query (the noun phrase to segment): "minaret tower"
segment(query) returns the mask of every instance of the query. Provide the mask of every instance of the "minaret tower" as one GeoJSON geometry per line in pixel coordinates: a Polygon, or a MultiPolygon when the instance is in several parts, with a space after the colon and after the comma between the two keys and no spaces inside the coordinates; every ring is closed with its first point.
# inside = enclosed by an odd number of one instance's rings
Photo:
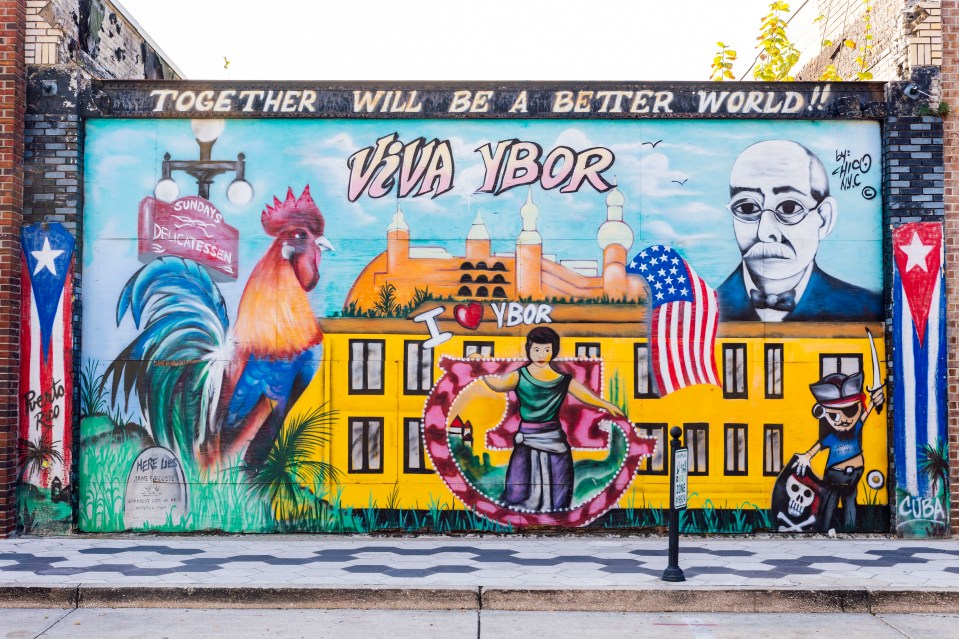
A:
{"type": "Polygon", "coordinates": [[[614,177],[613,189],[609,191],[606,199],[607,211],[607,219],[600,227],[598,233],[598,242],[603,251],[603,269],[604,291],[610,297],[615,299],[632,296],[625,268],[627,259],[627,253],[633,242],[633,233],[630,227],[623,221],[625,198],[619,190],[614,177]]]}
{"type": "Polygon", "coordinates": [[[521,207],[520,214],[522,218],[523,228],[517,239],[516,252],[516,262],[517,296],[542,299],[542,239],[536,227],[537,220],[539,215],[539,207],[533,203],[531,187],[529,188],[526,203],[521,207]]]}
{"type": "Polygon", "coordinates": [[[387,230],[387,273],[401,274],[403,270],[402,265],[408,260],[410,240],[409,227],[405,219],[404,213],[397,201],[397,207],[391,222],[387,230]]]}
{"type": "Polygon", "coordinates": [[[473,261],[486,260],[491,256],[491,239],[487,228],[479,210],[469,230],[466,240],[466,258],[473,261]]]}

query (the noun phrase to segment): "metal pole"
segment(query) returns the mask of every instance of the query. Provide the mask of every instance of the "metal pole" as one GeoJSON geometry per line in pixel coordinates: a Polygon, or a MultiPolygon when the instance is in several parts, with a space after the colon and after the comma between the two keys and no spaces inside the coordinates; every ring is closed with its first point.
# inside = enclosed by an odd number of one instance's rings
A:
{"type": "Polygon", "coordinates": [[[682,430],[675,426],[670,429],[671,440],[670,445],[670,485],[668,559],[668,565],[662,576],[662,581],[679,582],[685,581],[685,576],[678,563],[679,512],[675,505],[676,473],[676,452],[680,445],[680,437],[682,430]]]}

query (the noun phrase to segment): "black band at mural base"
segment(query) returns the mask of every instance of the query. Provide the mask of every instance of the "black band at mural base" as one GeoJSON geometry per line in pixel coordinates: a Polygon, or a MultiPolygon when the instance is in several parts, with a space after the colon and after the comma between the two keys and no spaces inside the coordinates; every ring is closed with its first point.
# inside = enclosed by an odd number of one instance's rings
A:
{"type": "MultiPolygon", "coordinates": [[[[477,532],[492,533],[508,533],[516,530],[476,516],[467,510],[375,508],[356,508],[338,513],[338,517],[351,523],[340,532],[378,533],[456,533],[473,534],[477,532]]],[[[770,510],[746,506],[738,508],[692,508],[682,511],[680,518],[680,533],[749,534],[775,531],[770,510]]],[[[668,508],[618,508],[610,511],[591,524],[586,530],[630,533],[643,532],[665,536],[668,522],[668,508]]],[[[887,533],[890,526],[890,515],[888,505],[857,505],[855,530],[844,530],[840,525],[835,530],[839,533],[887,533]]],[[[568,528],[542,526],[535,530],[542,532],[554,531],[569,534],[568,528]]],[[[302,527],[291,527],[289,532],[310,532],[302,527]]],[[[842,521],[844,511],[840,507],[836,521],[842,521]]]]}

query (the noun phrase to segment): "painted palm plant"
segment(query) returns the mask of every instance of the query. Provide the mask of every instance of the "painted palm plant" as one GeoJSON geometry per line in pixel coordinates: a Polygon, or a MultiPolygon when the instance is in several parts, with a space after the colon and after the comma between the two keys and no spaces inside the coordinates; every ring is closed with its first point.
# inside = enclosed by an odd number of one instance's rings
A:
{"type": "Polygon", "coordinates": [[[339,471],[331,464],[321,459],[330,441],[332,427],[338,412],[327,410],[325,404],[307,412],[292,416],[278,434],[262,462],[247,469],[251,474],[249,490],[264,500],[268,500],[274,519],[279,522],[291,518],[314,499],[307,493],[320,494],[324,485],[339,482],[339,471]]]}
{"type": "Polygon", "coordinates": [[[23,438],[20,443],[20,452],[21,468],[18,481],[22,481],[27,477],[38,475],[45,469],[50,467],[54,462],[62,464],[64,460],[60,447],[60,442],[48,441],[41,437],[35,441],[23,438]]]}
{"type": "Polygon", "coordinates": [[[932,494],[938,495],[940,490],[946,488],[949,484],[949,471],[948,458],[945,441],[937,438],[935,444],[927,444],[921,448],[918,468],[926,477],[930,484],[932,494]]]}

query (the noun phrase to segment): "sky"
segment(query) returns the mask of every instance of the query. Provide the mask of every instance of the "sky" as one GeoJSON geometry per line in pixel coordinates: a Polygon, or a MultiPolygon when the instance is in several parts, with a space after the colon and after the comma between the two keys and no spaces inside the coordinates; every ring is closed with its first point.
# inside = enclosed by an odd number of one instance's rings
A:
{"type": "Polygon", "coordinates": [[[738,51],[740,58],[734,70],[743,75],[754,57],[755,37],[770,0],[686,0],[679,2],[640,0],[491,0],[463,2],[452,0],[322,2],[317,0],[270,0],[269,10],[245,8],[234,0],[119,0],[189,80],[372,80],[449,81],[707,80],[719,39],[738,51]]]}

